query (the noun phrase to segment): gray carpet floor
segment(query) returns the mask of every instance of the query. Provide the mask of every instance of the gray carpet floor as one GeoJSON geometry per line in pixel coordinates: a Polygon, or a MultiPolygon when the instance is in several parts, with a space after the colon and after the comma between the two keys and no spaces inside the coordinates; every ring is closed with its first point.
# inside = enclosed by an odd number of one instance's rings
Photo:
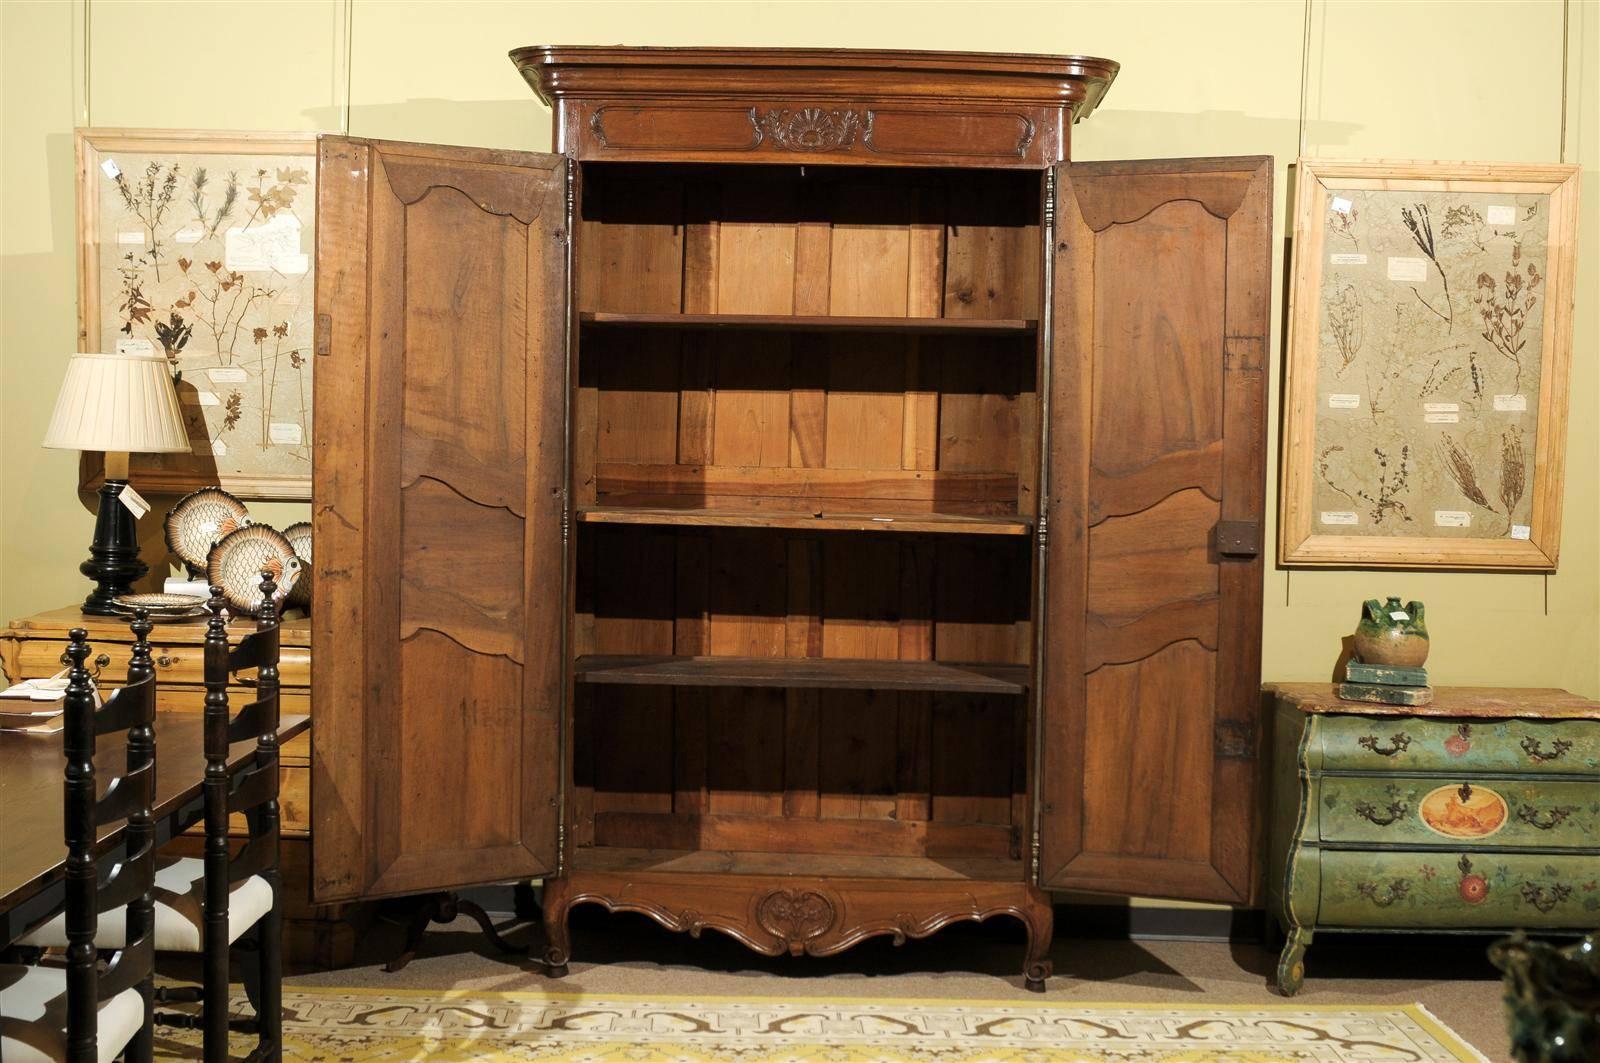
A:
{"type": "MultiPolygon", "coordinates": [[[[1021,988],[1021,931],[1001,921],[985,926],[959,925],[897,949],[880,937],[832,958],[764,958],[713,932],[698,940],[666,932],[643,917],[582,908],[572,913],[573,957],[566,979],[552,983],[519,958],[494,951],[467,920],[430,929],[416,958],[400,973],[386,974],[380,965],[398,951],[403,936],[398,926],[379,922],[364,937],[355,966],[290,975],[288,983],[302,986],[523,991],[551,988],[564,992],[635,994],[998,999],[1039,1000],[1021,988]]],[[[1488,938],[1324,935],[1308,953],[1306,986],[1295,1000],[1310,1005],[1421,1003],[1491,1060],[1509,1060],[1499,977],[1483,956],[1488,938]]],[[[1258,944],[1171,940],[1105,940],[1057,937],[1052,954],[1056,971],[1045,999],[1184,1005],[1285,1003],[1267,984],[1277,959],[1258,944]]],[[[537,942],[536,928],[512,933],[518,942],[537,942]]]]}

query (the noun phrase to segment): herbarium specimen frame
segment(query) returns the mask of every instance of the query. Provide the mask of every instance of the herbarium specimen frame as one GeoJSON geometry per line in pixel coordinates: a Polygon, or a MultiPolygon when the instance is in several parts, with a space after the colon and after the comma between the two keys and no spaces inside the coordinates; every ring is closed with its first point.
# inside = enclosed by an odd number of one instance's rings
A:
{"type": "MultiPolygon", "coordinates": [[[[188,454],[133,455],[130,464],[134,486],[153,493],[180,493],[215,485],[245,498],[309,500],[311,491],[313,328],[316,134],[124,129],[78,129],[77,136],[80,351],[154,351],[166,355],[176,384],[192,446],[188,454]]],[[[82,485],[90,488],[102,477],[101,455],[84,455],[82,485]]]]}
{"type": "Polygon", "coordinates": [[[1578,167],[1559,165],[1300,159],[1297,168],[1293,277],[1290,298],[1280,502],[1279,562],[1284,565],[1554,571],[1558,561],[1579,196],[1578,167]]]}

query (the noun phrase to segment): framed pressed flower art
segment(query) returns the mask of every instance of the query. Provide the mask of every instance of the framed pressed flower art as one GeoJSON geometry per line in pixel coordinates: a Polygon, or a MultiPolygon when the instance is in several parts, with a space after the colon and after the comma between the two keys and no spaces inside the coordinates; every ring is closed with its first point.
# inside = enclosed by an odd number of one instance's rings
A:
{"type": "Polygon", "coordinates": [[[1302,159],[1298,168],[1281,470],[1279,560],[1285,565],[1554,571],[1558,559],[1579,192],[1577,166],[1302,159]]]}
{"type": "MultiPolygon", "coordinates": [[[[191,444],[190,453],[132,455],[131,476],[139,490],[176,494],[214,485],[245,498],[309,499],[311,483],[311,400],[316,134],[108,129],[78,130],[79,350],[155,352],[164,355],[175,380],[191,444]]],[[[84,483],[100,479],[100,455],[85,455],[84,483]]]]}

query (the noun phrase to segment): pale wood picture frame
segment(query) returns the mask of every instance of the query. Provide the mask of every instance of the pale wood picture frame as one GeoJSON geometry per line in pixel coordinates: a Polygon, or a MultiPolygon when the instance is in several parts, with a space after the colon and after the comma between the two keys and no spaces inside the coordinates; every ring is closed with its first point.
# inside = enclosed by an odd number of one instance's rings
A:
{"type": "MultiPolygon", "coordinates": [[[[1284,437],[1281,455],[1279,563],[1288,566],[1555,571],[1559,553],[1579,200],[1579,168],[1574,165],[1416,161],[1300,159],[1297,166],[1293,270],[1285,351],[1284,437]],[[1318,510],[1319,477],[1327,483],[1327,454],[1319,455],[1319,419],[1331,414],[1318,389],[1325,381],[1323,270],[1335,268],[1329,232],[1330,217],[1337,226],[1341,189],[1361,194],[1370,206],[1372,193],[1399,193],[1398,199],[1423,193],[1486,193],[1499,196],[1548,197],[1548,224],[1542,306],[1537,396],[1522,400],[1537,418],[1526,502],[1529,523],[1511,528],[1511,504],[1502,503],[1507,531],[1481,537],[1429,533],[1428,520],[1406,517],[1405,534],[1327,531],[1331,515],[1318,510]]],[[[1391,366],[1415,352],[1404,351],[1407,338],[1392,334],[1381,337],[1391,366]]],[[[1456,332],[1453,347],[1469,348],[1481,339],[1476,325],[1456,332]]],[[[1443,300],[1473,313],[1473,291],[1443,300]]],[[[1377,501],[1359,490],[1349,497],[1377,501]]],[[[1355,394],[1330,398],[1360,402],[1355,394]]],[[[1488,276],[1479,274],[1479,297],[1488,276]]],[[[1441,280],[1446,270],[1434,260],[1441,280]]],[[[1385,439],[1370,440],[1382,450],[1385,439]]],[[[1385,452],[1392,463],[1395,448],[1385,452]]]]}
{"type": "MultiPolygon", "coordinates": [[[[266,164],[292,155],[310,178],[297,184],[295,214],[313,218],[316,190],[317,133],[116,128],[78,128],[76,132],[78,275],[78,350],[87,351],[115,350],[116,335],[105,332],[102,300],[115,297],[116,272],[108,270],[102,252],[104,236],[101,203],[102,182],[110,176],[101,166],[108,160],[131,156],[182,160],[188,176],[203,159],[212,166],[211,197],[235,169],[244,169],[257,156],[266,164]]],[[[137,489],[157,494],[177,494],[215,485],[247,499],[310,500],[311,490],[309,413],[303,409],[303,445],[307,454],[303,473],[252,469],[242,460],[229,469],[207,468],[199,456],[186,460],[187,468],[166,467],[152,456],[130,455],[131,478],[137,489]]],[[[103,455],[85,452],[80,465],[80,488],[94,489],[103,478],[103,455]]],[[[299,384],[308,397],[311,391],[310,327],[296,330],[295,344],[303,349],[299,384]]],[[[314,288],[314,248],[298,285],[303,290],[304,314],[311,314],[314,288]]],[[[241,181],[240,214],[249,209],[249,187],[241,181]]],[[[189,187],[177,189],[177,201],[196,193],[189,187]]],[[[171,313],[169,308],[157,305],[154,313],[171,313]]],[[[311,240],[312,225],[307,224],[305,240],[311,240]]],[[[272,413],[269,401],[263,423],[272,413]]]]}

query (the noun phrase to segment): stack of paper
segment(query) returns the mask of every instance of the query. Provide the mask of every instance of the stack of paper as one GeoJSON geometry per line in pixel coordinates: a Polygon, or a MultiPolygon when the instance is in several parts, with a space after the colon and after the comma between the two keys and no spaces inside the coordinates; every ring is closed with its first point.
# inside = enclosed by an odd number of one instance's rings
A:
{"type": "Polygon", "coordinates": [[[64,728],[63,701],[68,683],[64,670],[55,676],[23,681],[0,692],[0,718],[0,733],[56,734],[64,728]]]}

